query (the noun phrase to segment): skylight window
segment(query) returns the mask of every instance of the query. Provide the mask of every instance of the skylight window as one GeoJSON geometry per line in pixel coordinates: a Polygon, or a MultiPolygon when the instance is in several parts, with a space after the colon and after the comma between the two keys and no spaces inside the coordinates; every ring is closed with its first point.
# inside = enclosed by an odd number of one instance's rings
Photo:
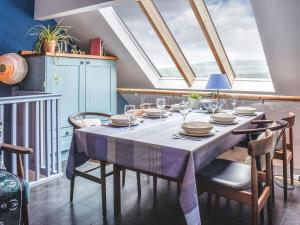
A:
{"type": "MultiPolygon", "coordinates": [[[[171,1],[167,0],[154,0],[154,2],[173,35],[193,70],[197,77],[202,78],[208,78],[210,74],[215,73],[220,73],[220,70],[201,30],[192,10],[190,6],[186,0],[175,0],[171,1]]],[[[173,68],[168,68],[171,70],[173,68]]]]}
{"type": "Polygon", "coordinates": [[[262,78],[270,78],[269,70],[267,64],[257,27],[250,0],[205,0],[208,9],[220,38],[236,76],[236,78],[251,78],[255,79],[262,78]]]}
{"type": "Polygon", "coordinates": [[[135,1],[127,1],[124,3],[122,3],[115,6],[113,8],[119,17],[125,25],[151,62],[156,69],[162,78],[163,77],[182,78],[179,72],[174,63],[150,25],[142,11],[140,9],[135,1]]]}

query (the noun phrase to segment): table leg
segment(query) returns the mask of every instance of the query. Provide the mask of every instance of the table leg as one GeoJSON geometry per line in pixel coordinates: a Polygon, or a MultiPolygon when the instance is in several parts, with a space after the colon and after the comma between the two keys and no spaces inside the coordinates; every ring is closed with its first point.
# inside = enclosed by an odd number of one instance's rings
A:
{"type": "Polygon", "coordinates": [[[114,165],[113,168],[114,186],[114,215],[117,216],[121,213],[121,191],[120,174],[120,167],[116,165],[114,165]]]}

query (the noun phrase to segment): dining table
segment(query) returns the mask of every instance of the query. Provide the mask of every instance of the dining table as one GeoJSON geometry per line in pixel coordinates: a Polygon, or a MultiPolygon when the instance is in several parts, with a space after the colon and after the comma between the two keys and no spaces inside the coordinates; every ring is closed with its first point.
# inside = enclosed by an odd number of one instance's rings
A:
{"type": "MultiPolygon", "coordinates": [[[[73,136],[66,169],[66,175],[70,180],[74,173],[75,168],[83,164],[91,158],[113,164],[114,166],[114,214],[118,216],[121,212],[121,203],[120,172],[120,168],[124,168],[179,182],[180,183],[179,202],[187,225],[197,225],[201,224],[201,220],[197,193],[196,180],[196,173],[226,151],[239,143],[245,139],[246,135],[236,135],[232,134],[232,130],[255,128],[257,125],[251,123],[251,120],[264,119],[266,113],[262,112],[257,112],[251,116],[237,116],[237,123],[230,125],[214,124],[214,134],[206,137],[191,137],[180,134],[181,127],[183,119],[180,113],[172,112],[165,119],[139,118],[139,123],[131,130],[126,127],[117,127],[104,123],[100,126],[96,126],[85,128],[75,130],[73,136]]],[[[190,121],[201,121],[206,122],[210,121],[211,114],[201,111],[192,111],[185,120],[190,121]]]]}

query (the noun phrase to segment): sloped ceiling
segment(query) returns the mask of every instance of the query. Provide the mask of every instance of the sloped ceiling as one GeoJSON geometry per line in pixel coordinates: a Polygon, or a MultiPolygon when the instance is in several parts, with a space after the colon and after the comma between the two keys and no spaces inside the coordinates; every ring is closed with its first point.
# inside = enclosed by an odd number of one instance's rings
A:
{"type": "Polygon", "coordinates": [[[118,83],[118,87],[131,88],[153,88],[153,85],[143,73],[143,72],[135,61],[109,26],[106,22],[101,15],[98,10],[79,14],[65,17],[63,20],[63,24],[70,26],[72,26],[73,35],[77,37],[80,41],[79,46],[84,49],[88,51],[89,41],[92,38],[100,37],[102,38],[109,53],[118,57],[120,59],[117,61],[118,83]]]}
{"type": "MultiPolygon", "coordinates": [[[[299,42],[300,38],[300,0],[294,0],[283,1],[273,0],[251,0],[265,53],[274,85],[276,94],[285,95],[300,95],[300,81],[299,77],[300,65],[300,46],[299,42]]],[[[104,41],[109,52],[119,58],[118,63],[118,87],[139,88],[153,88],[153,86],[146,76],[125,48],[118,38],[105,21],[97,10],[92,11],[65,17],[63,23],[72,26],[74,35],[81,40],[80,45],[84,48],[88,48],[89,39],[100,36],[104,41]]]]}
{"type": "Polygon", "coordinates": [[[252,3],[258,27],[262,41],[273,82],[276,93],[282,95],[300,95],[300,46],[299,42],[300,38],[300,0],[294,0],[280,1],[276,0],[252,0],[252,3]]]}

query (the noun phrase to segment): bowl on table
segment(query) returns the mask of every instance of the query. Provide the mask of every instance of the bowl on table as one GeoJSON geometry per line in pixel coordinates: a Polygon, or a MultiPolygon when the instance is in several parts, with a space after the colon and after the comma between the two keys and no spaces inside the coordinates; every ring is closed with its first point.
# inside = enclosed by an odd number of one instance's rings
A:
{"type": "Polygon", "coordinates": [[[256,108],[252,107],[244,106],[240,106],[242,107],[238,107],[234,108],[235,113],[237,114],[246,115],[250,115],[255,114],[256,110],[256,108]]]}
{"type": "MultiPolygon", "coordinates": [[[[151,108],[149,109],[145,109],[144,111],[146,116],[151,117],[160,117],[161,111],[160,109],[156,108],[151,108]]],[[[163,116],[165,116],[167,111],[165,110],[163,110],[162,113],[163,116]]]]}
{"type": "Polygon", "coordinates": [[[190,134],[197,134],[195,135],[207,134],[211,133],[214,127],[212,124],[206,122],[196,121],[189,121],[191,122],[187,122],[183,123],[181,127],[185,133],[190,134]]]}
{"type": "MultiPolygon", "coordinates": [[[[121,126],[129,126],[129,121],[128,117],[124,114],[119,114],[121,115],[115,115],[110,117],[112,125],[121,126]]],[[[135,124],[137,122],[137,118],[135,116],[132,122],[132,124],[135,124]]]]}
{"type": "Polygon", "coordinates": [[[170,106],[170,110],[174,112],[179,112],[180,110],[180,104],[173,104],[171,105],[170,106]]]}
{"type": "Polygon", "coordinates": [[[236,116],[229,113],[217,113],[213,115],[211,115],[211,118],[213,122],[226,123],[233,123],[236,119],[237,117],[236,116]]]}

